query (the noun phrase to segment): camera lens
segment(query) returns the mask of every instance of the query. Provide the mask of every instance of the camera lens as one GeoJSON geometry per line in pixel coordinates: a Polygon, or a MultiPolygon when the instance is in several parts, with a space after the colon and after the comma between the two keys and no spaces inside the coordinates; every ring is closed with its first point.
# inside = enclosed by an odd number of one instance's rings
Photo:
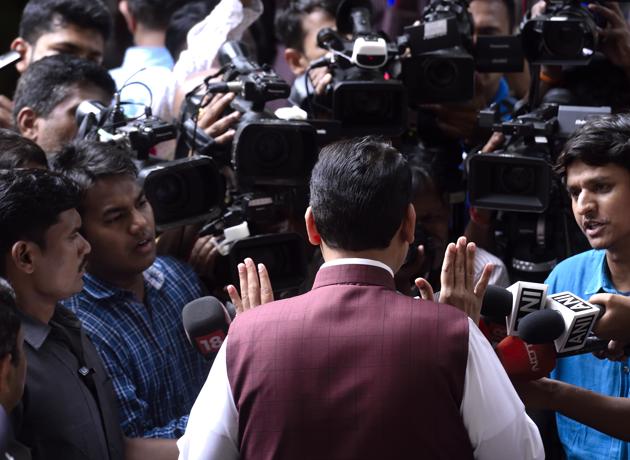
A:
{"type": "Polygon", "coordinates": [[[377,117],[381,119],[389,113],[387,100],[382,93],[373,91],[368,91],[364,92],[356,92],[352,94],[352,103],[348,106],[353,107],[357,110],[357,117],[364,120],[365,118],[372,119],[377,117]]]}
{"type": "Polygon", "coordinates": [[[425,73],[427,81],[431,87],[438,88],[445,88],[455,84],[457,77],[457,67],[451,61],[444,59],[433,59],[426,62],[425,73]]]}
{"type": "Polygon", "coordinates": [[[530,194],[534,188],[536,182],[536,178],[533,170],[535,169],[521,166],[505,166],[500,172],[500,182],[504,193],[519,195],[530,194]]]}
{"type": "Polygon", "coordinates": [[[188,196],[186,184],[182,183],[182,179],[179,175],[173,174],[169,174],[162,177],[156,187],[153,191],[153,194],[158,203],[162,206],[172,208],[185,204],[188,200],[188,196]]]}
{"type": "Polygon", "coordinates": [[[273,169],[281,166],[287,161],[289,154],[289,149],[284,137],[280,132],[271,127],[270,128],[261,130],[253,144],[256,159],[259,165],[267,169],[273,169]]]}
{"type": "Polygon", "coordinates": [[[580,22],[562,22],[550,22],[546,23],[543,32],[543,37],[544,45],[553,56],[566,59],[577,58],[582,55],[582,51],[585,46],[585,32],[580,22]]]}

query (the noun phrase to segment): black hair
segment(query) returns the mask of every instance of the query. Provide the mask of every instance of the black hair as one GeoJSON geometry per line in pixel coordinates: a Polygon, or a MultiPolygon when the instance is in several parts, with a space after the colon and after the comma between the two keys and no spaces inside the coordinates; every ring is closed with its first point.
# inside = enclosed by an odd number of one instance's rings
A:
{"type": "MultiPolygon", "coordinates": [[[[99,179],[112,176],[125,175],[133,178],[137,177],[138,171],[132,159],[132,152],[118,144],[106,143],[90,140],[77,140],[65,146],[53,159],[52,166],[54,170],[71,178],[81,189],[84,193],[99,179]]],[[[83,210],[79,207],[80,212],[83,210]]]]}
{"type": "Polygon", "coordinates": [[[601,166],[613,163],[630,171],[630,114],[624,113],[599,117],[587,121],[566,143],[556,163],[555,170],[565,179],[567,167],[576,161],[581,161],[590,166],[601,166]]]}
{"type": "Polygon", "coordinates": [[[191,28],[204,19],[213,9],[219,2],[218,0],[203,0],[185,4],[176,10],[171,17],[166,30],[165,45],[174,60],[177,60],[182,50],[186,48],[187,34],[191,28]]]}
{"type": "Polygon", "coordinates": [[[17,313],[17,309],[13,290],[6,280],[0,278],[0,359],[4,359],[5,355],[11,355],[11,363],[17,366],[20,357],[17,340],[20,328],[20,319],[17,313]]]}
{"type": "Polygon", "coordinates": [[[17,126],[17,116],[24,107],[29,107],[35,111],[39,117],[47,117],[54,109],[67,98],[72,90],[78,86],[93,85],[99,88],[109,96],[113,97],[116,87],[114,80],[103,67],[91,61],[68,55],[60,54],[43,58],[31,64],[19,80],[14,97],[14,105],[13,114],[14,122],[17,126]]]}
{"type": "Polygon", "coordinates": [[[310,203],[317,229],[325,243],[333,248],[355,251],[387,248],[401,224],[411,201],[411,175],[409,166],[405,158],[394,147],[378,138],[370,136],[366,137],[340,141],[324,147],[313,170],[310,185],[310,203]]]}
{"type": "Polygon", "coordinates": [[[9,169],[39,166],[44,169],[48,169],[48,162],[44,151],[34,142],[9,129],[0,128],[0,169],[9,169]]]}
{"type": "Polygon", "coordinates": [[[170,19],[174,12],[184,3],[183,0],[127,0],[130,12],[137,21],[150,29],[166,29],[170,19]]]}
{"type": "Polygon", "coordinates": [[[305,37],[305,33],[302,27],[302,21],[305,16],[317,10],[321,10],[333,17],[335,17],[340,0],[288,0],[284,6],[281,6],[277,9],[275,19],[275,28],[277,40],[287,48],[293,48],[303,52],[303,42],[305,37]]]}
{"type": "Polygon", "coordinates": [[[45,250],[45,232],[58,221],[59,214],[70,209],[77,208],[81,197],[80,190],[74,182],[60,174],[45,170],[37,169],[16,169],[14,170],[0,170],[0,275],[6,275],[5,256],[16,241],[23,240],[33,241],[45,250]]]}
{"type": "Polygon", "coordinates": [[[62,27],[67,24],[72,24],[85,29],[97,30],[106,42],[111,32],[111,15],[106,5],[100,0],[30,0],[26,5],[23,11],[19,27],[19,35],[32,45],[44,34],[52,31],[57,27],[62,27]]]}

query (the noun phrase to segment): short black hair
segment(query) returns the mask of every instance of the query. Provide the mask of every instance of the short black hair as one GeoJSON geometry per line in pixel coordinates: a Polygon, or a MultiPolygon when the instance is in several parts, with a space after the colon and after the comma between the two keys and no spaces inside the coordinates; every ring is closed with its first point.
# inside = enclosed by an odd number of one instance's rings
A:
{"type": "Polygon", "coordinates": [[[60,174],[45,170],[37,169],[17,169],[13,170],[0,170],[0,276],[6,276],[5,257],[15,242],[22,240],[33,241],[45,250],[45,232],[58,221],[59,214],[67,210],[76,208],[79,204],[81,196],[79,187],[71,180],[60,174]]]}
{"type": "Polygon", "coordinates": [[[4,359],[4,356],[11,355],[11,361],[13,365],[17,365],[20,357],[17,341],[20,328],[20,319],[18,315],[17,310],[14,291],[6,280],[0,277],[0,359],[4,359]]]}
{"type": "Polygon", "coordinates": [[[185,4],[176,10],[171,17],[166,30],[165,45],[174,60],[177,60],[181,52],[186,46],[187,35],[190,29],[205,18],[219,2],[218,0],[203,0],[185,4]]]}
{"type": "Polygon", "coordinates": [[[313,170],[310,183],[310,203],[317,229],[325,243],[333,248],[355,251],[387,248],[401,224],[411,201],[411,172],[406,159],[394,147],[378,138],[369,136],[367,137],[340,141],[324,147],[313,170]]]}
{"type": "Polygon", "coordinates": [[[0,128],[0,169],[9,169],[29,167],[36,165],[48,170],[48,162],[44,151],[36,143],[29,139],[25,138],[13,130],[0,128]]]}
{"type": "Polygon", "coordinates": [[[305,33],[302,27],[302,21],[305,16],[317,10],[321,10],[327,13],[332,17],[335,17],[340,0],[288,0],[285,5],[281,6],[277,10],[275,20],[276,39],[287,48],[293,48],[303,52],[303,42],[305,37],[305,33]]]}
{"type": "Polygon", "coordinates": [[[173,14],[184,2],[184,0],[127,0],[130,13],[133,15],[136,21],[151,29],[166,29],[170,19],[173,14]]]}
{"type": "MultiPolygon", "coordinates": [[[[84,194],[99,179],[112,176],[125,175],[135,179],[138,174],[138,170],[132,159],[133,152],[117,144],[100,142],[92,140],[77,140],[65,146],[53,159],[52,169],[67,176],[77,183],[84,194]]],[[[79,212],[84,210],[79,206],[79,212]]]]}
{"type": "Polygon", "coordinates": [[[98,31],[103,37],[104,41],[108,39],[111,31],[111,15],[106,5],[100,0],[30,0],[26,5],[23,11],[19,27],[19,35],[32,45],[44,34],[52,31],[57,27],[72,24],[84,28],[98,31]]]}
{"type": "Polygon", "coordinates": [[[566,178],[566,171],[569,166],[576,161],[581,161],[590,166],[601,166],[612,163],[622,167],[630,171],[630,114],[621,113],[594,118],[589,120],[568,139],[556,163],[555,170],[562,178],[566,178]]]}
{"type": "Polygon", "coordinates": [[[43,58],[31,64],[19,79],[14,98],[13,118],[16,125],[17,116],[24,107],[30,107],[41,117],[48,117],[55,107],[64,101],[75,87],[85,85],[93,85],[102,90],[113,98],[116,88],[115,82],[106,70],[100,65],[88,60],[68,55],[60,54],[43,58]]]}

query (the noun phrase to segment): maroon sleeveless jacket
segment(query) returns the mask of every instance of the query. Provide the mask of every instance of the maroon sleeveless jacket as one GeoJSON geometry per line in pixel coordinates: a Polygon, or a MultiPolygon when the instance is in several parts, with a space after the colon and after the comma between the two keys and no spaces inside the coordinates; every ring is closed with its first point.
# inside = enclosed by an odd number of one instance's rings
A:
{"type": "Polygon", "coordinates": [[[240,315],[231,326],[227,348],[227,371],[235,403],[239,413],[239,445],[242,459],[358,460],[419,459],[472,459],[472,448],[460,414],[468,352],[468,323],[466,315],[450,306],[412,299],[396,292],[391,275],[382,268],[365,265],[342,265],[320,269],[311,292],[304,295],[272,303],[240,315]]]}

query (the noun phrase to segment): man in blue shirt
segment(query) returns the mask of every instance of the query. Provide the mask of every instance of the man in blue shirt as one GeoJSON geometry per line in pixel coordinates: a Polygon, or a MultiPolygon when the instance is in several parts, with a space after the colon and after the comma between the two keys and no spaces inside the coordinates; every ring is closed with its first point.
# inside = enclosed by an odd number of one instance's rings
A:
{"type": "MultiPolygon", "coordinates": [[[[585,299],[602,292],[625,295],[630,294],[630,213],[626,212],[630,194],[630,116],[619,114],[590,121],[567,142],[557,166],[570,195],[574,217],[593,249],[565,260],[554,269],[546,281],[549,285],[549,292],[570,291],[585,299]]],[[[589,354],[560,359],[551,377],[611,396],[628,397],[630,392],[630,367],[627,359],[620,362],[599,359],[589,354]]],[[[568,459],[630,459],[629,443],[610,437],[558,414],[558,432],[568,459]]]]}
{"type": "Polygon", "coordinates": [[[202,288],[192,268],[170,257],[156,257],[155,226],[152,209],[136,179],[137,172],[129,152],[117,146],[83,141],[67,147],[57,156],[55,168],[76,180],[85,191],[80,210],[83,220],[82,231],[92,248],[82,291],[64,303],[79,316],[111,375],[118,400],[123,431],[129,437],[176,438],[183,434],[191,407],[205,380],[210,366],[187,342],[181,319],[181,310],[187,302],[202,296],[202,288]]]}

